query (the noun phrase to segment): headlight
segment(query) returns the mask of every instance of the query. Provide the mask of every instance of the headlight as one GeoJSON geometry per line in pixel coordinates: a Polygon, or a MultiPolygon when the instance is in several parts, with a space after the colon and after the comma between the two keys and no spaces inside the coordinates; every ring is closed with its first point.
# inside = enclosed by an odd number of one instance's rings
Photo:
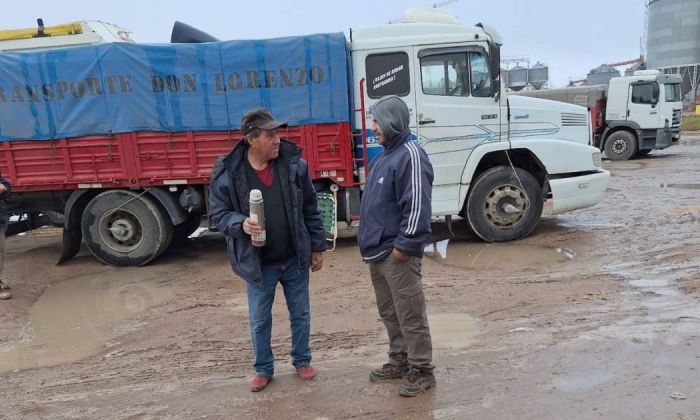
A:
{"type": "Polygon", "coordinates": [[[593,152],[592,157],[593,163],[595,167],[602,168],[602,153],[599,151],[595,151],[597,152],[593,152]]]}

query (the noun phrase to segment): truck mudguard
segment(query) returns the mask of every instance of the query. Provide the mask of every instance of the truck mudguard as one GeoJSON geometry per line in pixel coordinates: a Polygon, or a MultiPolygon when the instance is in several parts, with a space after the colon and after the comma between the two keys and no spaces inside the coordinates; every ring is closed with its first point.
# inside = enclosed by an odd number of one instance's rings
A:
{"type": "MultiPolygon", "coordinates": [[[[640,135],[641,131],[639,124],[633,121],[607,121],[607,126],[604,131],[602,135],[603,140],[607,139],[607,137],[611,130],[614,130],[620,128],[626,128],[630,131],[634,132],[636,136],[638,141],[643,137],[640,135]]],[[[603,143],[605,142],[601,143],[601,147],[605,144],[603,143]]]]}
{"type": "Polygon", "coordinates": [[[184,131],[221,131],[238,129],[241,115],[250,108],[265,107],[279,120],[295,125],[343,122],[350,119],[349,80],[349,50],[343,33],[333,33],[262,40],[225,41],[196,44],[145,44],[113,43],[44,51],[0,54],[0,141],[53,139],[143,131],[175,132],[184,131]]]}

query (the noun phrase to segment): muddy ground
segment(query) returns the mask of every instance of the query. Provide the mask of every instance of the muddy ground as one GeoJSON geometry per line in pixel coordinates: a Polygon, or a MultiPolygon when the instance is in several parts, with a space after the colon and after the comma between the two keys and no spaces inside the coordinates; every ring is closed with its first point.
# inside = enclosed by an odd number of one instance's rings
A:
{"type": "Polygon", "coordinates": [[[632,161],[603,163],[613,176],[604,200],[597,207],[543,220],[531,237],[515,243],[487,245],[468,238],[432,245],[423,263],[425,291],[433,336],[438,389],[412,400],[397,396],[398,382],[374,384],[367,381],[368,370],[384,362],[387,341],[375,307],[372,288],[354,240],[342,240],[326,258],[325,269],[311,276],[313,362],[320,372],[315,381],[300,382],[289,363],[289,335],[283,294],[279,294],[274,307],[273,347],[277,358],[275,379],[265,391],[255,394],[248,391],[251,357],[244,284],[231,274],[221,236],[206,233],[144,268],[116,268],[101,265],[85,251],[61,267],[54,264],[60,253],[60,230],[47,229],[9,239],[5,278],[11,283],[14,299],[0,302],[0,418],[98,418],[439,418],[600,418],[699,419],[700,410],[700,135],[686,135],[681,145],[632,161]]]}

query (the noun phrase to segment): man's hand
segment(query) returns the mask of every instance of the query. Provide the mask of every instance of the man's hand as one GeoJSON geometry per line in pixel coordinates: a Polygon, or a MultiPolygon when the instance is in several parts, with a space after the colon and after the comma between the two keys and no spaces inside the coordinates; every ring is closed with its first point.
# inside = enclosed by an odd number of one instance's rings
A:
{"type": "Polygon", "coordinates": [[[398,250],[399,249],[394,248],[391,253],[392,257],[393,256],[400,261],[404,262],[408,260],[409,258],[409,256],[405,254],[398,250]]]}
{"type": "Polygon", "coordinates": [[[7,187],[3,184],[0,183],[0,194],[1,194],[7,191],[7,187]]]}
{"type": "Polygon", "coordinates": [[[311,272],[315,272],[321,269],[323,264],[323,253],[321,252],[312,252],[311,257],[311,272]]]}
{"type": "Polygon", "coordinates": [[[262,233],[262,228],[255,222],[250,218],[245,218],[245,219],[242,226],[244,232],[247,234],[251,236],[256,235],[258,235],[262,233]]]}

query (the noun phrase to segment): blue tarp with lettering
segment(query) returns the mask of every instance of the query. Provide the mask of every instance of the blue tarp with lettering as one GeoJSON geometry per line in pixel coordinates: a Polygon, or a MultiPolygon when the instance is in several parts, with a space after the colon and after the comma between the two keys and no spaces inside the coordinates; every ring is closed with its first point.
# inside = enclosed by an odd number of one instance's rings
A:
{"type": "Polygon", "coordinates": [[[241,116],[247,109],[260,107],[267,108],[276,119],[296,125],[350,121],[349,78],[349,54],[343,33],[335,33],[262,40],[214,42],[201,44],[182,44],[144,45],[117,43],[36,52],[0,54],[0,141],[55,139],[135,131],[162,131],[166,132],[239,129],[241,116]]]}

